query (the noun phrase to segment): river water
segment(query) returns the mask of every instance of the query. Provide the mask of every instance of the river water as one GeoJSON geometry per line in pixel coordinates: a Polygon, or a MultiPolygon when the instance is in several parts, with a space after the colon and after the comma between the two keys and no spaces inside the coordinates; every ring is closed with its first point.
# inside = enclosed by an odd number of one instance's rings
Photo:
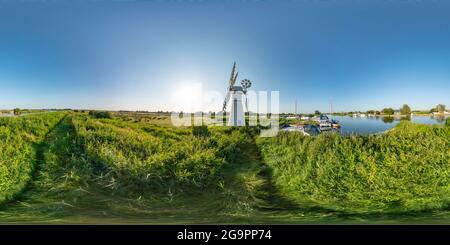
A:
{"type": "Polygon", "coordinates": [[[339,116],[332,116],[331,118],[339,121],[342,126],[340,130],[342,134],[367,134],[376,133],[388,130],[392,128],[396,125],[402,120],[408,120],[416,123],[427,124],[444,124],[446,117],[419,116],[413,116],[409,118],[389,117],[377,117],[373,116],[369,117],[361,117],[339,116]]]}

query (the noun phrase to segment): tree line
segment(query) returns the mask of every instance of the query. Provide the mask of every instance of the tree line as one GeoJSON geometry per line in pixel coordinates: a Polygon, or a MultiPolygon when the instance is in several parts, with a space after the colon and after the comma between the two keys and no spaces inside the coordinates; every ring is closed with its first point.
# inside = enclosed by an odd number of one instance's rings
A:
{"type": "MultiPolygon", "coordinates": [[[[381,111],[377,110],[370,110],[366,111],[367,114],[378,115],[394,115],[396,111],[396,110],[390,107],[386,107],[388,108],[383,108],[381,111]]],[[[444,113],[446,110],[446,106],[442,104],[438,104],[437,106],[433,108],[428,111],[424,111],[422,112],[429,113],[437,112],[440,113],[444,113]]],[[[412,111],[411,107],[409,105],[405,104],[400,108],[399,107],[398,112],[402,115],[411,115],[412,111]]],[[[353,114],[358,112],[350,112],[347,114],[353,114]]]]}

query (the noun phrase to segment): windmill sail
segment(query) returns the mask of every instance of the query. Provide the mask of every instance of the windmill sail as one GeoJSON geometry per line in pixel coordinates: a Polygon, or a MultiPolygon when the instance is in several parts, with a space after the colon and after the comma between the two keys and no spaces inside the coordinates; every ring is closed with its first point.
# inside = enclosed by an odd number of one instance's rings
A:
{"type": "Polygon", "coordinates": [[[236,81],[238,76],[238,71],[236,74],[236,62],[234,62],[232,70],[230,77],[228,90],[223,104],[223,108],[222,111],[225,111],[227,106],[227,104],[230,98],[230,92],[232,89],[236,81]]]}
{"type": "Polygon", "coordinates": [[[236,62],[234,62],[234,63],[230,77],[229,83],[229,87],[230,89],[233,85],[234,87],[234,84],[237,78],[237,74],[235,74],[236,64],[236,62]]]}
{"type": "Polygon", "coordinates": [[[231,86],[235,86],[234,85],[236,82],[239,72],[238,71],[235,75],[231,86]]]}
{"type": "Polygon", "coordinates": [[[230,98],[230,91],[228,91],[225,98],[223,105],[222,111],[225,112],[227,105],[228,102],[230,98]]]}

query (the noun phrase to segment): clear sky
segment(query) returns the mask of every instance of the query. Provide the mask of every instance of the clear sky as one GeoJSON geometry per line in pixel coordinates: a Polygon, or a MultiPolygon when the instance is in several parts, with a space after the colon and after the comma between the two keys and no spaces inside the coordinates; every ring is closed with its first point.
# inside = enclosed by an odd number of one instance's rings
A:
{"type": "Polygon", "coordinates": [[[171,110],[171,94],[178,88],[200,82],[205,90],[225,91],[232,64],[236,60],[241,78],[252,79],[255,90],[280,90],[281,111],[294,111],[295,99],[301,112],[326,111],[331,97],[335,111],[381,109],[388,106],[398,108],[405,102],[415,109],[429,109],[439,103],[450,105],[450,1],[325,1],[142,1],[0,1],[0,108],[67,108],[145,110],[171,110]]]}

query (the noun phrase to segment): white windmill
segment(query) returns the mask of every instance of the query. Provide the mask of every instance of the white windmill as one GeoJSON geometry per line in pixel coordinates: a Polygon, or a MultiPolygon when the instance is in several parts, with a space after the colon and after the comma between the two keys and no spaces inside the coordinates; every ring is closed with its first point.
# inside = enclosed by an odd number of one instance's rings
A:
{"type": "MultiPolygon", "coordinates": [[[[246,95],[248,89],[251,85],[251,81],[247,79],[241,80],[241,86],[235,86],[236,81],[237,79],[238,73],[235,72],[236,67],[236,63],[234,63],[229,81],[229,85],[223,106],[222,112],[225,114],[228,103],[231,99],[231,108],[227,125],[230,126],[245,126],[245,116],[243,108],[243,103],[242,101],[243,95],[246,95]]],[[[248,111],[247,98],[245,103],[246,111],[248,111]]]]}

